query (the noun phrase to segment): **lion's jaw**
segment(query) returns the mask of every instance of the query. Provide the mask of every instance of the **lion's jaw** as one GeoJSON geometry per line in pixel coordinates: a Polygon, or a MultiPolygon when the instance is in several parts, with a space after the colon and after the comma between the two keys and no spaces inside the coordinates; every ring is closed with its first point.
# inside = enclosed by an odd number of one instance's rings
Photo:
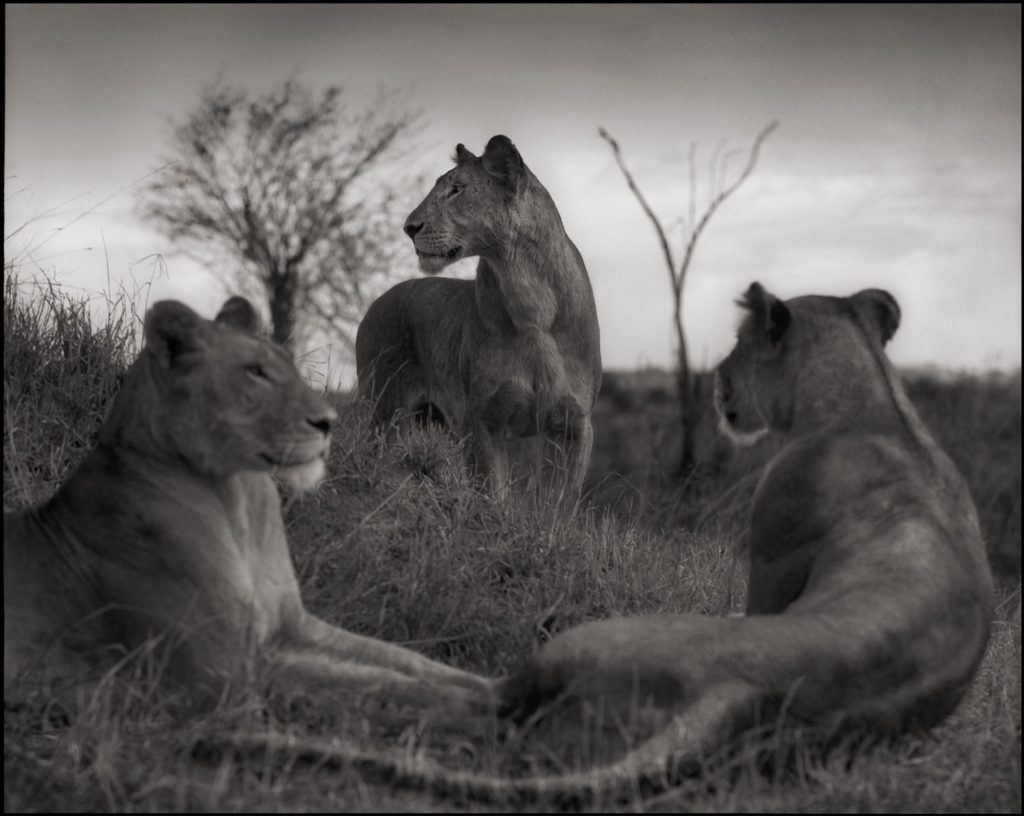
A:
{"type": "Polygon", "coordinates": [[[719,426],[720,431],[729,439],[731,443],[737,447],[750,447],[754,445],[770,433],[769,429],[765,428],[749,431],[744,431],[735,427],[724,417],[720,417],[719,426]]]}
{"type": "Polygon", "coordinates": [[[430,275],[438,274],[451,264],[464,257],[464,247],[457,244],[446,249],[437,247],[436,242],[432,242],[426,247],[421,247],[421,244],[414,239],[413,241],[420,269],[424,273],[430,275]]]}
{"type": "Polygon", "coordinates": [[[330,434],[307,431],[291,438],[287,435],[283,435],[276,444],[272,444],[273,453],[264,457],[273,472],[291,490],[298,493],[307,492],[317,487],[326,474],[326,461],[330,447],[330,434]]]}
{"type": "Polygon", "coordinates": [[[715,411],[718,417],[718,428],[729,440],[736,447],[751,447],[769,434],[770,430],[766,425],[747,429],[739,427],[737,414],[726,407],[721,376],[721,372],[716,370],[714,380],[713,402],[715,411]]]}
{"type": "Polygon", "coordinates": [[[326,472],[325,458],[326,454],[304,464],[275,467],[273,471],[284,483],[289,489],[297,493],[302,493],[310,491],[317,487],[323,479],[326,472]]]}

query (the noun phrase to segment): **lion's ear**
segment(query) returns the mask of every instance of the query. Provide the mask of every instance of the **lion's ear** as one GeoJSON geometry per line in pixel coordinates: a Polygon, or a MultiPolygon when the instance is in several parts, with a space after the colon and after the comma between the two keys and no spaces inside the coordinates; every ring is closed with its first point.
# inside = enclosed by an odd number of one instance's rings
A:
{"type": "Polygon", "coordinates": [[[461,143],[457,144],[455,149],[454,160],[456,164],[462,164],[476,159],[477,157],[461,143]]]}
{"type": "Polygon", "coordinates": [[[525,166],[520,154],[508,137],[501,135],[497,135],[488,140],[482,159],[484,169],[504,186],[512,191],[516,191],[524,172],[525,166]]]}
{"type": "Polygon", "coordinates": [[[263,329],[262,321],[257,311],[250,301],[243,297],[235,295],[228,299],[221,308],[215,319],[217,323],[233,327],[250,334],[257,335],[262,333],[263,329]]]}
{"type": "Polygon", "coordinates": [[[147,351],[158,359],[164,367],[170,368],[178,362],[182,355],[199,350],[204,346],[203,334],[205,321],[194,311],[183,303],[173,300],[166,300],[155,303],[147,312],[144,327],[144,335],[147,351]]]}
{"type": "Polygon", "coordinates": [[[791,314],[784,302],[765,290],[758,282],[753,282],[737,304],[750,311],[770,341],[775,345],[780,342],[791,322],[791,314]]]}
{"type": "Polygon", "coordinates": [[[900,325],[901,315],[901,310],[893,295],[883,289],[865,289],[851,296],[850,300],[861,313],[869,319],[871,325],[878,329],[880,339],[883,346],[891,339],[900,325]]]}

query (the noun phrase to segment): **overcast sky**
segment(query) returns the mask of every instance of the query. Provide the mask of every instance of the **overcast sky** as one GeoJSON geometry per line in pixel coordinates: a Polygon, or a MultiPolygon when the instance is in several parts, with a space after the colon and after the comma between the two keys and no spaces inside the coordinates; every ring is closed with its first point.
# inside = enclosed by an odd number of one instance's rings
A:
{"type": "MultiPolygon", "coordinates": [[[[888,288],[902,304],[904,323],[889,349],[897,364],[976,369],[1021,366],[1021,22],[1019,6],[466,5],[6,6],[5,11],[5,236],[28,224],[5,244],[5,256],[59,275],[63,283],[96,291],[123,279],[150,280],[152,267],[139,259],[162,252],[169,276],[154,281],[150,298],[176,297],[211,315],[226,292],[215,279],[133,215],[136,187],[166,151],[170,119],[181,120],[213,78],[263,93],[293,74],[315,89],[341,83],[356,110],[386,88],[425,112],[419,167],[429,181],[446,170],[456,141],[476,152],[496,133],[508,134],[551,195],[588,266],[597,299],[605,367],[619,370],[672,362],[671,301],[667,276],[654,231],[629,191],[597,129],[602,125],[617,138],[638,183],[667,224],[686,213],[688,144],[698,142],[700,177],[717,142],[745,150],[766,122],[780,120],[748,182],[718,211],[701,240],[687,283],[685,319],[695,364],[713,366],[729,349],[737,319],[734,298],[755,278],[783,298],[808,293],[848,294],[865,287],[888,288]]],[[[410,241],[405,275],[416,274],[410,241]]]]}

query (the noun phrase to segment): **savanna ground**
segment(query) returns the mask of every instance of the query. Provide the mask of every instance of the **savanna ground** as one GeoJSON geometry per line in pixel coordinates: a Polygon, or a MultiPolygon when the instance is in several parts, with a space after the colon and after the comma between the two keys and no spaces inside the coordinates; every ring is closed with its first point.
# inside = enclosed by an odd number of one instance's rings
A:
{"type": "MultiPolygon", "coordinates": [[[[307,605],[323,618],[352,630],[410,646],[432,657],[489,675],[513,671],[536,644],[575,623],[618,615],[679,610],[718,615],[742,607],[745,568],[741,542],[750,495],[770,445],[736,455],[717,438],[707,405],[701,420],[701,465],[684,486],[670,476],[680,437],[667,376],[650,372],[607,376],[595,416],[595,449],[582,513],[568,521],[529,501],[494,502],[476,491],[462,470],[459,445],[433,430],[410,431],[389,446],[368,429],[365,407],[340,394],[329,476],[316,494],[286,501],[289,541],[307,605]]],[[[409,760],[497,775],[551,772],[601,762],[651,723],[600,723],[600,711],[546,723],[457,725],[362,701],[272,700],[268,706],[243,693],[210,714],[180,722],[170,715],[145,655],[130,659],[99,688],[83,694],[73,722],[48,706],[5,711],[4,810],[238,811],[507,809],[513,805],[473,802],[455,790],[439,795],[368,768],[305,762],[294,751],[246,756],[198,749],[204,737],[245,729],[323,735],[409,760]]],[[[996,620],[988,653],[966,698],[953,716],[930,734],[879,746],[851,746],[823,754],[791,740],[756,734],[669,790],[635,790],[621,798],[591,801],[588,810],[1020,812],[1020,541],[1020,373],[1009,377],[909,378],[911,399],[971,484],[999,585],[996,620]]],[[[20,285],[9,265],[4,280],[4,503],[18,508],[49,496],[92,445],[120,375],[135,353],[141,306],[128,294],[106,302],[100,322],[84,302],[53,287],[20,285]]],[[[542,800],[518,805],[537,810],[578,803],[542,800]]]]}

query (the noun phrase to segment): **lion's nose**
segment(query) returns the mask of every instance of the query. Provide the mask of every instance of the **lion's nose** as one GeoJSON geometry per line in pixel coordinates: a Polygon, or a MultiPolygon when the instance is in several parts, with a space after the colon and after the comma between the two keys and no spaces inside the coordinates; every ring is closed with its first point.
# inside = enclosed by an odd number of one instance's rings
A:
{"type": "Polygon", "coordinates": [[[404,226],[404,232],[408,235],[410,239],[415,239],[415,236],[423,229],[423,223],[416,223],[409,221],[407,221],[404,226]]]}
{"type": "Polygon", "coordinates": [[[338,417],[337,412],[332,408],[328,408],[317,417],[311,418],[307,418],[307,422],[326,436],[331,430],[332,425],[335,423],[338,417]]]}

